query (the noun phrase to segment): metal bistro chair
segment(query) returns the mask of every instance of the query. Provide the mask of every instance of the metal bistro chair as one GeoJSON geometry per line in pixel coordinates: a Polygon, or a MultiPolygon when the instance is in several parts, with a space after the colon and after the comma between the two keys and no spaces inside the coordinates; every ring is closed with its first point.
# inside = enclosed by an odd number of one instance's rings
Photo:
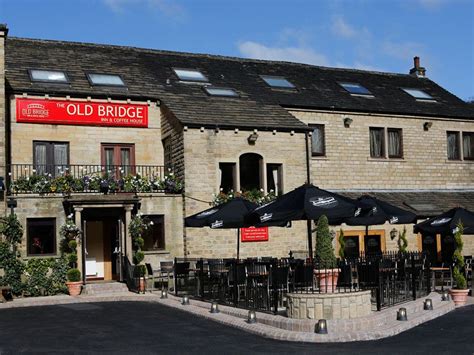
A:
{"type": "Polygon", "coordinates": [[[235,288],[237,288],[237,298],[236,300],[239,304],[242,294],[246,300],[247,294],[247,279],[246,268],[244,264],[239,264],[233,263],[229,265],[229,270],[227,279],[228,285],[228,289],[230,290],[230,294],[233,299],[234,296],[235,288]]]}
{"type": "Polygon", "coordinates": [[[173,261],[161,261],[160,263],[160,267],[158,275],[158,278],[161,284],[162,289],[164,289],[165,279],[166,281],[167,287],[165,288],[169,289],[170,281],[173,277],[174,263],[173,261]]]}
{"type": "Polygon", "coordinates": [[[179,291],[180,286],[180,279],[185,289],[185,291],[189,291],[186,289],[188,285],[190,268],[190,262],[177,262],[174,266],[174,282],[175,294],[177,295],[179,291]]]}
{"type": "Polygon", "coordinates": [[[289,278],[290,270],[289,266],[277,266],[275,267],[271,267],[270,278],[270,296],[271,294],[270,300],[274,300],[276,296],[276,292],[278,295],[278,306],[284,306],[284,298],[289,291],[289,278]]]}
{"type": "Polygon", "coordinates": [[[155,276],[154,272],[150,263],[145,263],[146,268],[147,272],[147,276],[145,278],[147,285],[149,280],[153,281],[152,282],[150,290],[150,292],[152,292],[154,291],[155,283],[155,276]]]}

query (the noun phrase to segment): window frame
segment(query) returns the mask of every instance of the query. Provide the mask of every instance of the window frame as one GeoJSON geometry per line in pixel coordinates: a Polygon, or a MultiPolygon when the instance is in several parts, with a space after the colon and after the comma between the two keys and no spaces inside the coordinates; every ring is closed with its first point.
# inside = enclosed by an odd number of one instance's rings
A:
{"type": "Polygon", "coordinates": [[[296,90],[296,85],[294,84],[285,77],[284,76],[270,75],[260,75],[260,77],[265,83],[267,85],[272,88],[284,89],[291,90],[296,90]],[[290,86],[275,85],[271,85],[266,79],[273,79],[286,81],[290,86]]]}
{"type": "Polygon", "coordinates": [[[206,94],[210,97],[215,97],[234,98],[240,98],[240,95],[235,89],[226,87],[205,86],[204,86],[202,88],[206,94]],[[213,94],[208,91],[211,90],[215,89],[218,90],[229,90],[235,93],[235,95],[214,94],[213,94]]]}
{"type": "Polygon", "coordinates": [[[386,129],[387,133],[387,157],[390,159],[402,159],[404,158],[403,139],[403,129],[401,128],[397,128],[389,127],[386,129]],[[395,131],[399,132],[400,144],[400,154],[398,155],[390,155],[389,147],[390,143],[390,134],[389,136],[390,131],[395,131]]]}
{"type": "Polygon", "coordinates": [[[370,158],[375,159],[387,159],[387,154],[386,150],[387,150],[385,133],[386,131],[385,127],[369,127],[369,150],[370,158]],[[377,130],[382,131],[382,147],[381,152],[382,150],[382,155],[380,156],[374,156],[372,155],[371,142],[371,133],[370,135],[371,130],[377,130]]]}
{"type": "Polygon", "coordinates": [[[47,83],[66,84],[70,84],[70,80],[68,75],[66,71],[63,70],[51,69],[50,69],[28,68],[30,69],[27,69],[30,81],[32,82],[47,83]],[[44,79],[43,80],[39,79],[34,79],[32,72],[33,71],[54,72],[58,72],[63,73],[65,77],[65,81],[61,81],[44,79]]]}
{"type": "MultiPolygon", "coordinates": [[[[33,166],[35,170],[37,170],[36,159],[36,146],[41,144],[46,145],[46,165],[45,169],[46,171],[48,166],[54,167],[53,176],[57,175],[56,174],[56,168],[54,153],[54,144],[63,144],[67,146],[67,161],[66,166],[69,167],[70,165],[70,141],[49,141],[37,140],[33,140],[33,166]],[[52,164],[48,164],[48,159],[52,159],[52,164]],[[53,149],[47,147],[49,146],[53,149]]],[[[52,173],[50,172],[44,172],[47,173],[52,173]]]]}
{"type": "MultiPolygon", "coordinates": [[[[105,167],[106,163],[106,158],[105,149],[108,149],[113,148],[114,150],[114,162],[117,162],[116,158],[120,156],[120,152],[122,148],[129,148],[130,150],[130,166],[135,168],[135,144],[133,143],[100,143],[101,145],[101,165],[105,167]]],[[[113,164],[115,167],[119,167],[123,165],[124,164],[113,164]]],[[[132,172],[135,169],[131,168],[132,172]]],[[[121,163],[121,156],[120,158],[120,163],[121,163]]]]}
{"type": "Polygon", "coordinates": [[[43,217],[39,218],[33,217],[35,218],[27,218],[26,221],[26,251],[27,257],[37,257],[56,256],[58,251],[57,228],[56,223],[57,221],[55,217],[43,217]],[[52,222],[53,232],[53,253],[38,254],[34,254],[30,253],[30,222],[35,222],[32,224],[40,225],[44,223],[45,226],[47,221],[52,222]]]}
{"type": "Polygon", "coordinates": [[[278,190],[274,188],[273,192],[276,196],[280,196],[284,194],[284,178],[283,163],[275,163],[265,162],[265,180],[266,192],[264,193],[270,193],[269,185],[268,183],[269,179],[268,174],[268,169],[272,166],[273,166],[277,167],[278,183],[279,181],[278,190]]]}
{"type": "Polygon", "coordinates": [[[173,67],[170,69],[172,69],[175,75],[178,79],[178,80],[183,82],[198,83],[209,83],[209,80],[207,76],[203,74],[202,70],[187,68],[177,67],[173,67]],[[177,71],[181,71],[196,72],[203,76],[204,79],[203,80],[199,79],[182,79],[177,72],[177,71]]]}
{"type": "Polygon", "coordinates": [[[371,91],[361,84],[356,82],[341,82],[337,81],[338,85],[344,89],[347,92],[352,95],[359,96],[370,97],[374,97],[374,95],[371,91]],[[367,93],[352,92],[347,88],[343,85],[350,85],[357,86],[367,91],[367,93]]]}
{"type": "Polygon", "coordinates": [[[115,74],[99,72],[85,72],[86,76],[91,86],[107,87],[128,88],[126,83],[122,76],[119,74],[115,74]],[[119,77],[123,84],[112,84],[98,83],[94,83],[91,77],[91,75],[95,75],[114,76],[119,77]]]}
{"type": "Polygon", "coordinates": [[[468,132],[462,131],[461,134],[461,139],[460,143],[462,148],[462,156],[463,160],[473,161],[474,159],[474,151],[473,154],[471,156],[467,157],[464,151],[464,136],[467,135],[471,136],[472,141],[474,141],[474,132],[472,132],[466,131],[468,132]]]}
{"type": "MultiPolygon", "coordinates": [[[[237,189],[237,178],[238,170],[237,163],[233,161],[219,161],[218,164],[218,171],[221,171],[220,175],[222,172],[221,165],[228,165],[232,167],[232,186],[231,190],[236,191],[237,189]]],[[[231,192],[229,191],[225,191],[222,186],[222,181],[223,175],[221,175],[221,179],[218,183],[218,185],[219,193],[223,188],[222,192],[227,193],[231,192]]]]}
{"type": "Polygon", "coordinates": [[[173,136],[169,135],[162,139],[163,153],[163,161],[165,168],[172,168],[173,162],[173,150],[172,137],[173,136]]]}
{"type": "Polygon", "coordinates": [[[424,90],[422,89],[416,88],[400,87],[400,89],[412,98],[413,98],[418,101],[433,102],[437,102],[437,100],[431,95],[424,90]],[[418,97],[408,91],[417,91],[423,94],[429,96],[427,97],[418,97]]]}
{"type": "Polygon", "coordinates": [[[313,129],[312,132],[312,134],[314,134],[314,130],[319,127],[322,128],[322,134],[323,146],[322,153],[317,153],[313,152],[312,137],[311,135],[311,155],[314,157],[325,157],[326,155],[326,140],[325,125],[323,124],[308,124],[309,127],[313,129]]]}
{"type": "Polygon", "coordinates": [[[150,253],[164,251],[166,250],[166,244],[165,223],[165,215],[163,214],[148,214],[143,216],[154,223],[152,227],[153,229],[156,224],[158,219],[161,225],[161,232],[163,245],[161,248],[142,250],[146,253],[150,253]]]}
{"type": "Polygon", "coordinates": [[[446,150],[447,156],[447,160],[452,161],[462,161],[463,152],[462,151],[462,132],[458,131],[446,131],[446,135],[447,151],[446,150]],[[449,144],[448,137],[449,139],[449,134],[455,134],[457,138],[457,143],[458,157],[456,158],[450,158],[449,155],[449,144]]]}

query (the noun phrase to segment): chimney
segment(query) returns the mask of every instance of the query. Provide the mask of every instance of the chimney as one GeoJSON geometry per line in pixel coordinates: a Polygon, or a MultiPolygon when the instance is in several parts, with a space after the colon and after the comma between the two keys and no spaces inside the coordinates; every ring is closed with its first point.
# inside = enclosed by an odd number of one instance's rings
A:
{"type": "Polygon", "coordinates": [[[414,59],[414,67],[411,69],[410,70],[409,74],[417,77],[424,78],[425,76],[426,69],[425,68],[420,66],[420,58],[417,56],[415,56],[414,59]]]}

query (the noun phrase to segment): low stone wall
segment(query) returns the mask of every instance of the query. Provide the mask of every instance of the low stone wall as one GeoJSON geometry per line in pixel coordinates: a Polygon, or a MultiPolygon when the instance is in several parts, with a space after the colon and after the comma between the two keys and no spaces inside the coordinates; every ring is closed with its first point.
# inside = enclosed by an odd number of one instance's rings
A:
{"type": "Polygon", "coordinates": [[[366,316],[371,313],[371,292],[370,290],[347,293],[293,293],[287,294],[287,314],[289,318],[300,319],[351,319],[366,316]]]}

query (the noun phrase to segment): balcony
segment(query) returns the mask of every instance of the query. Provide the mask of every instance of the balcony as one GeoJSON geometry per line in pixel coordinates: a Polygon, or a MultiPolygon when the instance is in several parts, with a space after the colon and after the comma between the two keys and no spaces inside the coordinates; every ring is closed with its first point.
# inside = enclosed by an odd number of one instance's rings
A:
{"type": "Polygon", "coordinates": [[[13,164],[8,167],[8,175],[6,181],[6,190],[8,195],[23,194],[38,194],[42,195],[57,194],[69,195],[73,193],[145,193],[160,192],[180,194],[184,188],[183,182],[175,176],[172,170],[164,166],[140,165],[46,165],[20,164],[13,164]]]}

